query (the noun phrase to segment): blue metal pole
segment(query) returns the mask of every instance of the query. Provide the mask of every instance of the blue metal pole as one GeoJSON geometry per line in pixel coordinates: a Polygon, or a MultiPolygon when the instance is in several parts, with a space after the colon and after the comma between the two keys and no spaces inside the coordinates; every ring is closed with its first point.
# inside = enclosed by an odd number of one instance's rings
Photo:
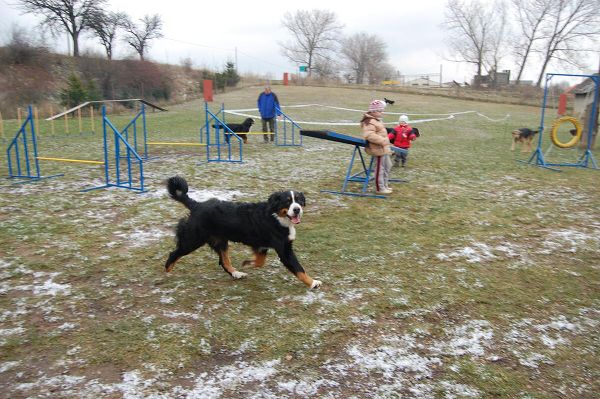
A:
{"type": "Polygon", "coordinates": [[[131,157],[131,151],[129,147],[127,147],[127,160],[128,178],[129,186],[131,189],[132,185],[132,176],[131,157]]]}
{"type": "Polygon", "coordinates": [[[143,125],[144,145],[144,157],[146,158],[148,157],[147,152],[147,130],[146,117],[145,106],[142,102],[142,117],[143,125]]]}
{"type": "Polygon", "coordinates": [[[29,153],[27,143],[26,129],[26,125],[30,122],[31,118],[31,108],[29,108],[29,114],[27,119],[24,123],[22,129],[22,133],[24,149],[24,155],[26,167],[27,175],[27,177],[31,177],[30,166],[29,153]]]}
{"type": "Polygon", "coordinates": [[[32,134],[32,141],[34,156],[35,163],[36,173],[37,178],[40,178],[40,174],[39,161],[37,151],[37,145],[35,129],[35,125],[33,119],[32,109],[30,104],[29,108],[29,112],[31,116],[30,123],[32,134]]]}
{"type": "Polygon", "coordinates": [[[104,104],[102,107],[103,130],[103,137],[104,153],[105,179],[107,187],[109,184],[109,167],[108,156],[107,135],[107,131],[106,127],[107,123],[106,112],[106,107],[104,104]]]}
{"type": "MultiPolygon", "coordinates": [[[[15,137],[15,151],[17,167],[17,175],[20,176],[22,175],[21,168],[20,160],[20,156],[19,143],[17,139],[18,137],[19,136],[15,137]]],[[[22,128],[21,128],[18,133],[19,134],[23,133],[22,132],[22,128]]]]}
{"type": "Polygon", "coordinates": [[[9,177],[12,177],[12,163],[11,159],[10,150],[12,148],[14,141],[7,147],[6,153],[7,155],[8,168],[9,172],[9,177]]]}
{"type": "Polygon", "coordinates": [[[207,102],[204,103],[205,107],[205,118],[206,138],[206,142],[207,162],[211,161],[210,160],[210,125],[209,120],[208,107],[207,102]]]}
{"type": "Polygon", "coordinates": [[[596,119],[597,114],[600,89],[600,76],[592,76],[591,78],[595,85],[594,101],[593,102],[592,111],[590,117],[588,135],[587,146],[587,150],[590,151],[593,137],[593,132],[594,122],[596,119]]]}
{"type": "Polygon", "coordinates": [[[140,173],[140,187],[141,191],[144,191],[144,183],[143,166],[143,162],[140,160],[138,160],[140,173]]]}
{"type": "Polygon", "coordinates": [[[116,182],[117,186],[120,186],[121,182],[120,181],[120,145],[117,131],[115,130],[113,133],[115,149],[115,155],[116,165],[115,169],[116,173],[116,182]]]}
{"type": "Polygon", "coordinates": [[[352,154],[351,159],[349,166],[347,170],[346,176],[343,183],[342,192],[346,191],[347,186],[350,176],[355,158],[355,157],[357,150],[359,150],[358,146],[355,146],[352,154]]]}

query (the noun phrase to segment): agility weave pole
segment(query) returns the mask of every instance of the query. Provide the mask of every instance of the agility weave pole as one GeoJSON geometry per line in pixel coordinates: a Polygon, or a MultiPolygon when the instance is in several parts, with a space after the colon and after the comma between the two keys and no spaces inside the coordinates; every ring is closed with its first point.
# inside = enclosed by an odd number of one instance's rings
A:
{"type": "MultiPolygon", "coordinates": [[[[370,181],[374,179],[373,173],[373,166],[375,157],[371,157],[369,164],[366,163],[361,148],[366,147],[366,140],[330,131],[308,130],[300,130],[300,135],[337,142],[340,143],[353,145],[354,147],[348,168],[344,180],[341,191],[320,190],[323,192],[334,194],[365,197],[378,198],[385,199],[385,196],[376,194],[367,194],[368,185],[370,181]],[[361,183],[361,193],[355,193],[347,191],[348,183],[353,182],[361,183]],[[360,161],[359,168],[359,172],[353,174],[354,164],[357,158],[357,153],[360,161]]],[[[392,146],[392,150],[397,153],[406,153],[407,150],[392,146]]],[[[407,182],[406,180],[396,179],[390,179],[389,182],[407,182]]]]}
{"type": "Polygon", "coordinates": [[[45,177],[41,176],[37,148],[37,142],[31,104],[28,108],[28,116],[10,143],[7,148],[7,158],[9,178],[14,179],[25,179],[21,183],[29,181],[36,181],[42,179],[63,176],[59,174],[45,177]]]}
{"type": "MultiPolygon", "coordinates": [[[[561,171],[553,167],[560,166],[599,169],[598,165],[591,150],[591,146],[593,138],[593,129],[600,97],[600,76],[596,75],[585,75],[561,74],[547,73],[546,77],[543,100],[541,108],[541,115],[537,147],[527,161],[522,161],[536,166],[555,171],[561,171]],[[594,97],[592,109],[590,113],[588,121],[587,142],[586,148],[584,152],[576,161],[571,163],[562,162],[548,162],[542,150],[542,143],[545,113],[548,100],[549,84],[554,76],[576,77],[589,78],[594,84],[594,97]]],[[[581,128],[578,122],[574,123],[572,119],[563,117],[554,122],[551,133],[551,140],[560,148],[567,148],[575,145],[582,135],[581,128]],[[557,140],[556,136],[558,127],[561,123],[567,120],[574,124],[577,131],[572,140],[567,143],[556,144],[557,140]]]]}

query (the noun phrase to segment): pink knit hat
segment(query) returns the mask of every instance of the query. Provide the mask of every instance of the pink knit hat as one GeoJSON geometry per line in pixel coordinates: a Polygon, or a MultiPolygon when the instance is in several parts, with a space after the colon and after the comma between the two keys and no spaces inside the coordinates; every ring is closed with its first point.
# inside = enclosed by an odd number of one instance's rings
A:
{"type": "Polygon", "coordinates": [[[380,100],[373,100],[369,105],[368,112],[383,112],[385,108],[386,105],[384,101],[380,100]]]}

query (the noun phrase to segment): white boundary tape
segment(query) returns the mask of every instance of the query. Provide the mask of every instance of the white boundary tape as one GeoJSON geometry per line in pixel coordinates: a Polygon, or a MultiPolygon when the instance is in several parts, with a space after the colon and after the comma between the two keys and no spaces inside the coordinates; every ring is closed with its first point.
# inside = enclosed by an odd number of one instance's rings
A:
{"type": "MultiPolygon", "coordinates": [[[[410,120],[410,124],[414,124],[453,119],[458,115],[473,114],[486,119],[491,122],[500,122],[505,121],[510,118],[510,114],[505,115],[503,118],[495,119],[489,117],[476,111],[460,111],[441,114],[425,114],[390,112],[386,112],[386,115],[401,115],[414,116],[418,115],[423,116],[436,116],[439,118],[417,119],[410,120]]],[[[299,104],[293,105],[281,106],[281,108],[293,108],[318,107],[334,109],[346,111],[365,113],[365,111],[361,110],[318,104],[299,104]]],[[[356,126],[359,122],[326,122],[304,121],[297,121],[293,121],[298,124],[309,125],[325,125],[348,126],[356,126]]],[[[258,111],[258,108],[247,108],[249,109],[228,110],[224,110],[225,113],[246,117],[260,119],[260,116],[245,113],[251,111],[258,111]]],[[[386,122],[386,124],[396,124],[396,122],[386,122]]]]}

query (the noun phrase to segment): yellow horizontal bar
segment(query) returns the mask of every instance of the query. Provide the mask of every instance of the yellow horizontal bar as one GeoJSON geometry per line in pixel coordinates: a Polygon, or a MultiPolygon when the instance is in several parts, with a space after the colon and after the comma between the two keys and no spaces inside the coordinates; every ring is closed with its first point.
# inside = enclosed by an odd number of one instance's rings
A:
{"type": "Polygon", "coordinates": [[[105,162],[89,160],[69,159],[62,158],[42,157],[37,157],[37,159],[42,160],[54,161],[65,162],[80,163],[95,164],[99,164],[103,165],[104,163],[105,162]]]}
{"type": "Polygon", "coordinates": [[[206,146],[206,144],[202,143],[195,143],[175,142],[148,142],[145,144],[152,145],[173,145],[178,146],[176,145],[183,146],[206,146]]]}

